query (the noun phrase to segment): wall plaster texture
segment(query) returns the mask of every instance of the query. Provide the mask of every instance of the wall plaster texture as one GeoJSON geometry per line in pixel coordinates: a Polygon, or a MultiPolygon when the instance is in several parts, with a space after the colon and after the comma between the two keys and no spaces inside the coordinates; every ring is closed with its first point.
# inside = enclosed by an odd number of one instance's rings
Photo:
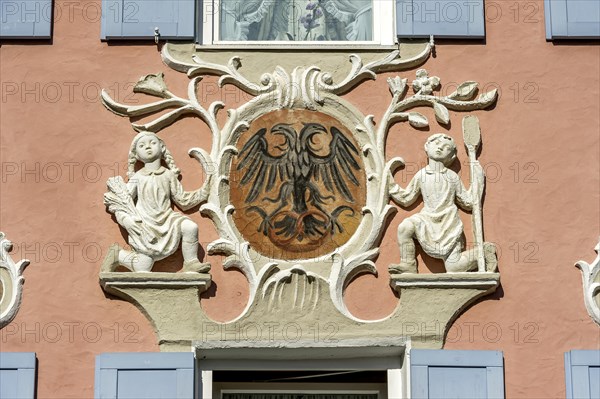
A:
{"type": "MultiPolygon", "coordinates": [[[[599,326],[589,317],[582,298],[581,272],[571,265],[581,258],[589,261],[599,233],[600,159],[600,49],[596,43],[545,42],[544,38],[543,3],[496,2],[489,11],[484,42],[436,42],[436,54],[425,66],[452,90],[452,81],[478,80],[483,87],[500,89],[500,100],[492,112],[476,111],[485,133],[480,160],[488,176],[484,207],[485,239],[497,243],[502,284],[495,293],[474,303],[452,323],[443,348],[503,350],[507,398],[564,397],[564,352],[574,349],[600,348],[599,326]]],[[[119,101],[143,103],[148,100],[130,90],[141,74],[163,71],[172,91],[180,93],[186,91],[187,79],[164,65],[154,43],[109,44],[99,42],[100,21],[83,16],[100,2],[74,4],[72,18],[68,17],[66,2],[57,1],[64,17],[55,21],[53,42],[24,43],[5,40],[0,48],[0,77],[3,97],[0,112],[0,153],[2,165],[0,224],[14,241],[13,259],[29,258],[21,308],[13,321],[0,331],[1,351],[36,351],[39,362],[37,397],[81,398],[93,396],[94,355],[105,352],[160,351],[152,323],[133,305],[104,292],[98,284],[98,271],[110,245],[126,243],[126,235],[119,231],[102,204],[106,178],[126,173],[126,150],[134,134],[126,122],[105,111],[100,104],[99,88],[108,88],[119,101]]],[[[386,267],[400,259],[394,234],[401,219],[420,210],[420,205],[398,212],[387,228],[376,264],[379,275],[359,275],[345,290],[344,301],[350,313],[365,320],[378,320],[393,313],[398,303],[386,267]]],[[[220,256],[204,256],[212,264],[210,288],[200,295],[202,308],[210,319],[220,322],[234,320],[245,308],[248,296],[247,280],[237,271],[223,270],[220,256]]],[[[208,129],[187,117],[164,136],[184,175],[183,185],[197,188],[204,180],[196,161],[185,156],[199,132],[208,138],[208,129]]],[[[389,153],[402,153],[409,164],[396,179],[404,185],[427,159],[421,148],[428,132],[415,132],[398,125],[392,128],[387,143],[389,153]]],[[[388,73],[343,96],[348,101],[359,105],[363,114],[383,115],[388,73]]],[[[214,77],[203,80],[206,101],[225,100],[240,104],[245,96],[236,90],[218,91],[214,77]]],[[[200,226],[202,246],[218,237],[211,224],[194,209],[186,214],[200,226]]],[[[441,263],[419,252],[419,273],[426,274],[444,271],[441,263]]],[[[177,254],[174,259],[156,264],[157,271],[174,272],[183,261],[177,254]]],[[[460,136],[459,115],[451,112],[454,124],[445,130],[455,138],[460,136]]],[[[458,159],[467,159],[465,148],[459,148],[458,159]]],[[[461,215],[468,231],[469,215],[461,215]]],[[[433,121],[433,110],[422,111],[433,121]]],[[[340,66],[347,60],[340,54],[340,66]]]]}

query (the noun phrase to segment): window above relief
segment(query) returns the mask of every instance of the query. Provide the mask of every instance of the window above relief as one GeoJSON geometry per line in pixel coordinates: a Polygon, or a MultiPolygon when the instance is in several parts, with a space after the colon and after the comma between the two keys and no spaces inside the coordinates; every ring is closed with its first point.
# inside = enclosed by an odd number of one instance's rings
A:
{"type": "Polygon", "coordinates": [[[470,0],[462,2],[451,0],[196,0],[102,0],[102,40],[136,39],[183,40],[194,40],[200,45],[206,46],[255,47],[309,47],[313,48],[337,46],[359,47],[366,46],[393,46],[399,38],[427,38],[431,35],[437,38],[469,38],[480,39],[485,36],[484,11],[484,0],[470,0]]]}
{"type": "Polygon", "coordinates": [[[202,32],[199,43],[204,45],[287,46],[307,45],[311,46],[352,45],[393,45],[395,41],[393,19],[394,1],[366,0],[252,0],[248,1],[232,0],[204,0],[203,5],[202,32]]]}

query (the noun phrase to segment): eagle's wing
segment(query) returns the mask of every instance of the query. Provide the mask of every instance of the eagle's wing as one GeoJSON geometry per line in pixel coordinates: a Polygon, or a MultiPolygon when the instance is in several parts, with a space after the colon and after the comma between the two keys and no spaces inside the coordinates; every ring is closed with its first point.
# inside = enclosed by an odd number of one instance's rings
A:
{"type": "Polygon", "coordinates": [[[348,187],[348,181],[358,187],[359,183],[355,173],[360,169],[357,159],[359,152],[355,145],[335,127],[332,126],[329,133],[322,125],[314,123],[305,124],[300,134],[300,140],[305,149],[310,166],[310,171],[316,180],[322,180],[327,190],[333,193],[340,192],[346,200],[350,201],[354,200],[351,192],[348,187]],[[323,134],[330,135],[331,139],[329,146],[329,153],[326,155],[316,153],[309,142],[314,134],[323,134]]]}
{"type": "MultiPolygon", "coordinates": [[[[274,188],[278,175],[280,181],[288,181],[292,176],[290,175],[289,154],[292,143],[288,140],[296,138],[293,131],[282,133],[285,138],[286,149],[281,155],[275,156],[271,155],[268,150],[268,144],[265,136],[267,129],[263,128],[254,134],[243,147],[240,153],[240,161],[237,166],[237,170],[244,170],[241,180],[241,185],[252,184],[251,188],[246,198],[246,203],[250,203],[254,201],[262,191],[268,191],[274,188]]],[[[280,130],[276,130],[277,125],[271,130],[274,134],[278,134],[280,130]]],[[[288,130],[292,129],[286,126],[288,130]]]]}

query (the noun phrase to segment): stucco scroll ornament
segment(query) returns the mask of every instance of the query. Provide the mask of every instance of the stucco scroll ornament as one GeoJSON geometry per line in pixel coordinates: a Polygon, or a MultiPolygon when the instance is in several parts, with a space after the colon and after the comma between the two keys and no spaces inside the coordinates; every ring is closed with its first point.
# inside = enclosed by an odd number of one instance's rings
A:
{"type": "Polygon", "coordinates": [[[154,132],[142,131],[134,137],[129,152],[129,180],[127,184],[120,176],[109,178],[107,185],[109,190],[104,196],[104,201],[110,212],[114,214],[119,224],[125,228],[129,235],[128,240],[134,251],[119,249],[117,254],[118,260],[114,265],[118,264],[136,272],[150,272],[156,260],[160,260],[173,254],[181,243],[184,261],[183,268],[185,272],[207,273],[211,266],[198,260],[198,227],[192,220],[171,209],[171,200],[184,210],[190,209],[206,200],[208,193],[206,182],[199,190],[186,193],[178,179],[179,171],[172,156],[161,139],[154,132]],[[145,165],[135,172],[135,165],[139,161],[145,165]]]}
{"type": "Polygon", "coordinates": [[[24,278],[22,275],[24,269],[30,262],[25,259],[15,263],[10,256],[9,252],[12,248],[12,242],[5,238],[5,234],[0,231],[0,288],[2,289],[0,292],[0,329],[12,321],[18,312],[22,299],[22,286],[24,282],[24,278]]]}
{"type": "Polygon", "coordinates": [[[576,265],[582,272],[584,300],[585,305],[590,316],[596,323],[600,325],[600,238],[599,241],[595,248],[597,254],[596,259],[590,264],[584,261],[577,262],[576,265]]]}
{"type": "MultiPolygon", "coordinates": [[[[343,302],[343,290],[352,277],[361,272],[377,273],[373,260],[379,253],[379,243],[388,218],[395,208],[389,204],[393,173],[404,161],[398,157],[386,161],[385,142],[390,126],[406,120],[413,127],[421,128],[428,125],[427,117],[410,109],[420,106],[433,106],[438,123],[450,124],[449,110],[466,111],[488,108],[496,101],[496,89],[477,97],[477,82],[465,82],[448,96],[437,96],[432,93],[439,85],[439,77],[429,77],[426,70],[420,69],[413,84],[414,94],[407,96],[407,78],[388,78],[392,100],[377,128],[372,114],[365,116],[354,106],[341,97],[366,79],[375,79],[377,73],[402,70],[418,66],[428,58],[433,48],[433,39],[413,58],[400,58],[398,49],[366,65],[356,53],[349,56],[350,71],[337,82],[332,74],[315,66],[299,66],[289,72],[278,65],[273,72],[263,74],[258,84],[250,81],[240,72],[241,59],[235,56],[225,65],[207,62],[194,55],[191,62],[182,61],[169,54],[169,46],[163,47],[163,59],[171,68],[187,74],[190,79],[187,100],[168,91],[162,74],[148,75],[140,79],[133,91],[161,98],[157,102],[132,106],[115,102],[106,92],[102,92],[103,104],[111,111],[121,116],[135,117],[152,115],[170,109],[146,124],[131,124],[135,130],[158,132],[187,114],[196,115],[208,125],[212,136],[212,149],[191,148],[190,153],[213,167],[206,171],[211,177],[207,202],[199,209],[214,222],[220,238],[207,246],[208,253],[226,255],[225,268],[236,267],[244,273],[250,284],[250,299],[246,311],[258,300],[281,297],[277,292],[294,276],[300,275],[328,292],[336,309],[349,318],[353,318],[343,302]],[[225,103],[215,102],[206,108],[198,100],[198,85],[205,75],[216,75],[220,86],[233,85],[254,97],[234,110],[229,108],[226,122],[221,126],[216,116],[225,103]],[[243,228],[256,222],[255,230],[243,228]],[[261,248],[260,243],[265,241],[269,243],[261,248]]],[[[306,300],[297,300],[306,307],[320,295],[307,295],[306,300]]]]}

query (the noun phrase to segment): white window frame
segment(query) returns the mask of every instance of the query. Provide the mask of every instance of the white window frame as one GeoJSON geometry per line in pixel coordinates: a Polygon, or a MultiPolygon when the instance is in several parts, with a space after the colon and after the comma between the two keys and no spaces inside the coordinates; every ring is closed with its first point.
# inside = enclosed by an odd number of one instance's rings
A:
{"type": "Polygon", "coordinates": [[[373,0],[373,41],[298,41],[294,42],[290,41],[223,41],[219,40],[219,26],[220,0],[202,0],[201,4],[202,8],[202,12],[197,14],[202,16],[202,24],[201,46],[205,46],[229,48],[233,47],[238,48],[295,48],[299,49],[304,48],[317,48],[321,49],[332,48],[347,48],[368,47],[395,46],[397,43],[395,17],[395,1],[391,0],[373,0]]]}
{"type": "MultiPolygon", "coordinates": [[[[410,367],[408,355],[411,345],[409,340],[394,338],[392,339],[374,339],[371,346],[366,346],[362,343],[354,340],[343,340],[332,346],[322,344],[313,346],[299,344],[292,348],[275,348],[261,345],[249,346],[239,343],[225,347],[214,346],[203,342],[193,342],[196,361],[196,382],[197,392],[203,398],[220,398],[220,394],[213,383],[213,370],[232,371],[267,371],[271,370],[292,371],[360,371],[379,370],[387,372],[387,398],[409,398],[410,367]]],[[[353,390],[372,390],[365,387],[364,389],[358,388],[353,390]]],[[[339,389],[333,387],[336,383],[331,383],[332,389],[339,389]]],[[[323,389],[328,389],[323,385],[323,389]]]]}

